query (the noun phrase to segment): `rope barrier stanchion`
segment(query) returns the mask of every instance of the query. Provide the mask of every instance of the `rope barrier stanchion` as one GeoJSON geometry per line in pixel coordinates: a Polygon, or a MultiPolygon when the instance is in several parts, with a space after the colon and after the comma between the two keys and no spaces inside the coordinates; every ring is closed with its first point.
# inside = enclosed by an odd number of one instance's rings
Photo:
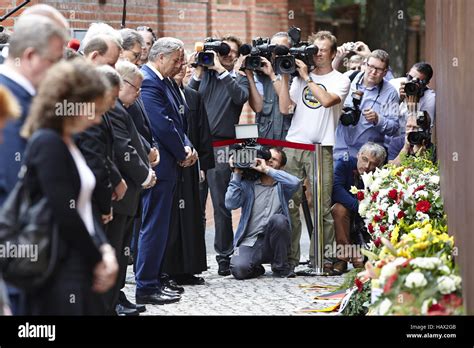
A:
{"type": "Polygon", "coordinates": [[[313,226],[313,236],[314,258],[315,263],[314,268],[315,275],[324,275],[323,266],[324,240],[323,220],[322,213],[322,148],[320,144],[315,144],[315,150],[313,153],[314,166],[313,183],[314,181],[313,190],[313,203],[315,222],[313,226]]]}

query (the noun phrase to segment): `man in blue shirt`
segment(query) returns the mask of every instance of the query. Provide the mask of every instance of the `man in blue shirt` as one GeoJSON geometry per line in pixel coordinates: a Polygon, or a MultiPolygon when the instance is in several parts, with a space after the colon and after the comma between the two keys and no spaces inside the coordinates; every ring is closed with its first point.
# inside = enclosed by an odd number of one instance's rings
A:
{"type": "MultiPolygon", "coordinates": [[[[233,168],[233,174],[226,193],[225,200],[226,208],[230,210],[242,208],[240,222],[234,238],[234,252],[230,264],[231,273],[237,279],[247,279],[257,277],[265,273],[262,263],[271,263],[274,277],[294,277],[295,275],[288,262],[288,251],[290,247],[291,235],[288,201],[300,186],[300,179],[280,169],[286,164],[286,155],[280,148],[271,148],[271,158],[267,161],[257,158],[253,169],[263,174],[257,180],[243,179],[241,169],[233,168]]],[[[232,158],[229,163],[233,167],[232,158]]]]}
{"type": "Polygon", "coordinates": [[[353,252],[355,248],[346,248],[346,246],[351,246],[354,242],[350,235],[357,233],[354,227],[357,221],[363,222],[358,212],[359,206],[359,200],[350,192],[352,185],[361,190],[364,186],[361,177],[362,174],[372,172],[378,167],[382,166],[386,158],[386,151],[382,146],[369,142],[362,146],[356,158],[352,157],[335,161],[334,170],[334,181],[332,195],[333,204],[331,211],[334,221],[336,244],[336,255],[338,258],[334,265],[333,270],[336,274],[341,274],[347,270],[347,262],[350,260],[355,268],[363,268],[362,255],[353,252]]]}
{"type": "Polygon", "coordinates": [[[359,150],[364,144],[370,141],[382,145],[384,144],[384,139],[386,135],[398,135],[399,127],[399,98],[396,89],[384,79],[387,73],[389,64],[389,56],[384,50],[375,50],[370,54],[362,72],[355,76],[351,84],[350,92],[345,101],[344,107],[354,107],[352,93],[356,91],[364,92],[359,107],[360,113],[360,117],[357,123],[346,126],[339,122],[336,131],[336,144],[334,150],[334,158],[337,159],[343,158],[356,157],[359,150]]]}

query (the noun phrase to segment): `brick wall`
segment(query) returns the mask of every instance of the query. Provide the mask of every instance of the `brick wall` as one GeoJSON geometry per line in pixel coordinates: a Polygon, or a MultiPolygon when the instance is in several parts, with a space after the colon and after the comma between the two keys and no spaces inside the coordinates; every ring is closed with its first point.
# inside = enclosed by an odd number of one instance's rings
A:
{"type": "MultiPolygon", "coordinates": [[[[292,25],[302,28],[303,40],[313,31],[315,20],[313,0],[202,0],[194,1],[172,0],[127,0],[127,8],[126,27],[133,28],[139,25],[149,25],[160,36],[173,36],[183,40],[188,50],[193,50],[195,42],[211,36],[217,37],[229,34],[237,35],[242,41],[250,43],[254,36],[268,37],[279,31],[285,31],[292,25]]],[[[48,4],[60,10],[69,21],[72,29],[87,29],[91,22],[103,21],[118,29],[121,25],[123,4],[123,0],[84,0],[80,1],[58,0],[34,0],[29,4],[43,3],[48,4]]],[[[0,14],[4,14],[8,10],[21,3],[21,0],[0,0],[0,14]]],[[[253,122],[253,114],[247,105],[242,115],[241,122],[253,122]]],[[[7,27],[13,26],[15,18],[11,18],[0,24],[7,27]]],[[[21,11],[12,16],[17,17],[21,11]]]]}

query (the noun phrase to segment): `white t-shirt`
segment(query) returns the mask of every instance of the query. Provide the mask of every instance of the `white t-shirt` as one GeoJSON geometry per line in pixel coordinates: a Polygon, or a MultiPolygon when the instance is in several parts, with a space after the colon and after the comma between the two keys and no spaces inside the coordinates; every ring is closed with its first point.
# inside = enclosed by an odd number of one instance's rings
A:
{"type": "Polygon", "coordinates": [[[296,108],[286,140],[293,142],[311,144],[316,143],[320,143],[325,146],[334,146],[335,142],[335,131],[342,109],[344,101],[348,93],[350,85],[350,79],[334,69],[333,71],[325,75],[318,75],[310,73],[312,80],[321,87],[330,93],[334,93],[340,97],[341,103],[328,108],[323,107],[312,94],[307,84],[303,79],[299,78],[294,79],[290,89],[290,98],[296,104],[296,108]]]}

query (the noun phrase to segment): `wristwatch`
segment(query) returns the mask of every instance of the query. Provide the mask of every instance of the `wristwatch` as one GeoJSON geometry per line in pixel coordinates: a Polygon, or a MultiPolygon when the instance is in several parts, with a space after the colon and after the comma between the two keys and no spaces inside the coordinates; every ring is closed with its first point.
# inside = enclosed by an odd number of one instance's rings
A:
{"type": "Polygon", "coordinates": [[[308,84],[310,83],[313,82],[312,78],[310,76],[304,81],[308,84]]]}
{"type": "Polygon", "coordinates": [[[274,83],[281,80],[281,75],[277,75],[272,81],[272,83],[274,83]]]}

